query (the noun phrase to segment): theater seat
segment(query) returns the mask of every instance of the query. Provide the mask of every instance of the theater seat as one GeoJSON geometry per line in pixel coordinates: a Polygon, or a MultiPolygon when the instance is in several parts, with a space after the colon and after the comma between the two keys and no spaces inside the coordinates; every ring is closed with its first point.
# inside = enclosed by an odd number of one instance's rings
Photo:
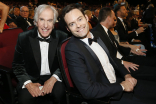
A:
{"type": "Polygon", "coordinates": [[[27,30],[30,30],[34,28],[36,26],[29,26],[28,25],[27,30]]]}
{"type": "Polygon", "coordinates": [[[17,81],[15,77],[11,68],[12,66],[13,57],[14,57],[15,46],[17,42],[18,34],[24,31],[20,28],[15,28],[13,29],[7,29],[2,32],[4,33],[0,33],[0,101],[4,103],[5,104],[15,104],[16,102],[15,98],[16,92],[15,88],[16,88],[17,81]]]}
{"type": "Polygon", "coordinates": [[[71,78],[69,73],[68,68],[66,61],[65,54],[65,48],[70,38],[69,38],[65,40],[59,45],[58,50],[58,59],[59,57],[58,61],[59,59],[60,68],[62,75],[63,81],[65,85],[66,89],[66,96],[67,104],[109,104],[109,98],[97,99],[84,99],[80,93],[75,86],[71,78]]]}

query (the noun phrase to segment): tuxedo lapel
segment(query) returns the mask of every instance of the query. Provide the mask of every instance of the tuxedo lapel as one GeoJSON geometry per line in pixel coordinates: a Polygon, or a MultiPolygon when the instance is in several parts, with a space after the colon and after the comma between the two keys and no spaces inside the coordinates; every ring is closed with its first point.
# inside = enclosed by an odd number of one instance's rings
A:
{"type": "Polygon", "coordinates": [[[124,27],[121,20],[119,18],[117,18],[117,22],[118,22],[119,26],[122,26],[120,27],[122,30],[124,30],[125,34],[127,29],[126,27],[126,24],[124,29],[124,27]],[[125,29],[126,28],[126,30],[125,29]],[[122,27],[122,28],[121,27],[122,27]]]}
{"type": "Polygon", "coordinates": [[[102,47],[107,54],[107,55],[111,55],[109,53],[109,51],[101,39],[98,37],[97,40],[98,44],[102,47]]]}
{"type": "Polygon", "coordinates": [[[98,58],[91,48],[86,44],[84,42],[84,45],[88,51],[89,51],[96,63],[100,70],[104,73],[102,66],[98,58]]]}
{"type": "Polygon", "coordinates": [[[58,42],[58,39],[53,39],[51,36],[51,42],[49,44],[48,59],[49,59],[49,68],[51,69],[53,61],[54,61],[54,59],[56,51],[53,50],[56,50],[58,42]]]}
{"type": "MultiPolygon", "coordinates": [[[[96,56],[96,54],[93,52],[93,50],[85,43],[81,41],[81,40],[73,36],[72,38],[74,38],[74,41],[77,43],[77,45],[79,46],[83,53],[87,57],[88,60],[91,60],[93,58],[95,61],[94,60],[95,64],[97,65],[98,69],[100,69],[104,75],[106,76],[106,75],[100,62],[97,56],[96,56]],[[91,55],[93,57],[91,58],[90,56],[88,56],[88,51],[91,55]],[[85,48],[83,48],[84,46],[85,48]],[[87,51],[86,51],[87,50],[87,51]]],[[[107,77],[106,77],[107,78],[107,77]]]]}
{"type": "Polygon", "coordinates": [[[113,59],[112,58],[109,52],[109,51],[106,46],[100,38],[98,38],[97,41],[99,45],[103,48],[107,55],[110,60],[110,61],[113,65],[117,66],[113,59]]]}
{"type": "Polygon", "coordinates": [[[34,56],[36,62],[39,70],[41,69],[41,54],[40,50],[39,41],[37,38],[29,37],[29,38],[31,45],[34,56]]]}
{"type": "MultiPolygon", "coordinates": [[[[98,24],[96,28],[99,29],[100,34],[97,34],[99,37],[101,37],[101,39],[105,40],[105,44],[108,45],[110,45],[116,48],[116,47],[113,40],[110,39],[112,38],[108,36],[104,29],[101,25],[102,24],[98,24]]],[[[96,34],[95,34],[95,35],[96,35],[96,34]]]]}

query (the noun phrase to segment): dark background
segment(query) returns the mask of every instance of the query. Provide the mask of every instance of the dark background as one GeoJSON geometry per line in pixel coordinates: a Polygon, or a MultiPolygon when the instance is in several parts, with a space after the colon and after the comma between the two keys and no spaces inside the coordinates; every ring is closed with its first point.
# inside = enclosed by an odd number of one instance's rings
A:
{"type": "MultiPolygon", "coordinates": [[[[75,3],[79,1],[85,2],[89,4],[98,4],[107,5],[105,4],[109,2],[112,3],[115,1],[113,0],[39,0],[37,1],[46,3],[47,1],[54,2],[52,1],[57,2],[64,2],[75,3]]],[[[144,6],[147,2],[147,0],[127,0],[127,2],[131,5],[136,6],[138,4],[144,4],[144,6]]],[[[4,1],[24,1],[25,2],[30,0],[1,0],[4,1]]],[[[150,0],[152,1],[153,4],[154,2],[154,0],[150,0]]],[[[35,0],[31,0],[32,2],[35,0]]]]}

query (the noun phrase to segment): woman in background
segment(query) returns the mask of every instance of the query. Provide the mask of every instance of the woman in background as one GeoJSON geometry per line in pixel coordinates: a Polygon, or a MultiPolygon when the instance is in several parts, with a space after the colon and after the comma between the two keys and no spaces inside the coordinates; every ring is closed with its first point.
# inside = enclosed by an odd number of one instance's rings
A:
{"type": "Polygon", "coordinates": [[[7,17],[9,11],[9,7],[3,3],[1,1],[0,3],[0,8],[1,12],[1,16],[0,20],[1,18],[0,23],[0,34],[1,32],[2,34],[3,30],[7,17]]]}
{"type": "Polygon", "coordinates": [[[90,22],[92,21],[90,21],[92,17],[92,12],[90,10],[85,10],[84,12],[86,16],[87,14],[89,21],[88,19],[89,29],[90,31],[92,28],[91,23],[90,22]]]}

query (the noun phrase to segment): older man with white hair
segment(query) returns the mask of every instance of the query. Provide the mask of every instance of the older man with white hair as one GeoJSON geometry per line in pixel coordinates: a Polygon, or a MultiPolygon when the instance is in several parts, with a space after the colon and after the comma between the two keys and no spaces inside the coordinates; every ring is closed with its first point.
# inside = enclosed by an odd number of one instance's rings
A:
{"type": "Polygon", "coordinates": [[[16,76],[19,81],[18,88],[19,96],[18,96],[20,104],[51,104],[52,102],[55,104],[62,104],[62,102],[64,94],[64,87],[61,80],[61,76],[58,63],[56,52],[57,46],[61,40],[61,39],[65,39],[67,35],[57,30],[55,31],[53,30],[58,14],[54,7],[53,7],[49,5],[41,5],[36,9],[34,18],[36,27],[33,29],[19,34],[16,47],[15,46],[15,51],[13,63],[13,70],[16,76]]]}
{"type": "Polygon", "coordinates": [[[26,31],[28,26],[33,26],[34,25],[33,20],[33,19],[28,18],[29,16],[29,10],[27,6],[22,6],[20,9],[20,15],[21,16],[17,17],[16,22],[17,22],[17,26],[23,29],[23,31],[26,31]]]}

